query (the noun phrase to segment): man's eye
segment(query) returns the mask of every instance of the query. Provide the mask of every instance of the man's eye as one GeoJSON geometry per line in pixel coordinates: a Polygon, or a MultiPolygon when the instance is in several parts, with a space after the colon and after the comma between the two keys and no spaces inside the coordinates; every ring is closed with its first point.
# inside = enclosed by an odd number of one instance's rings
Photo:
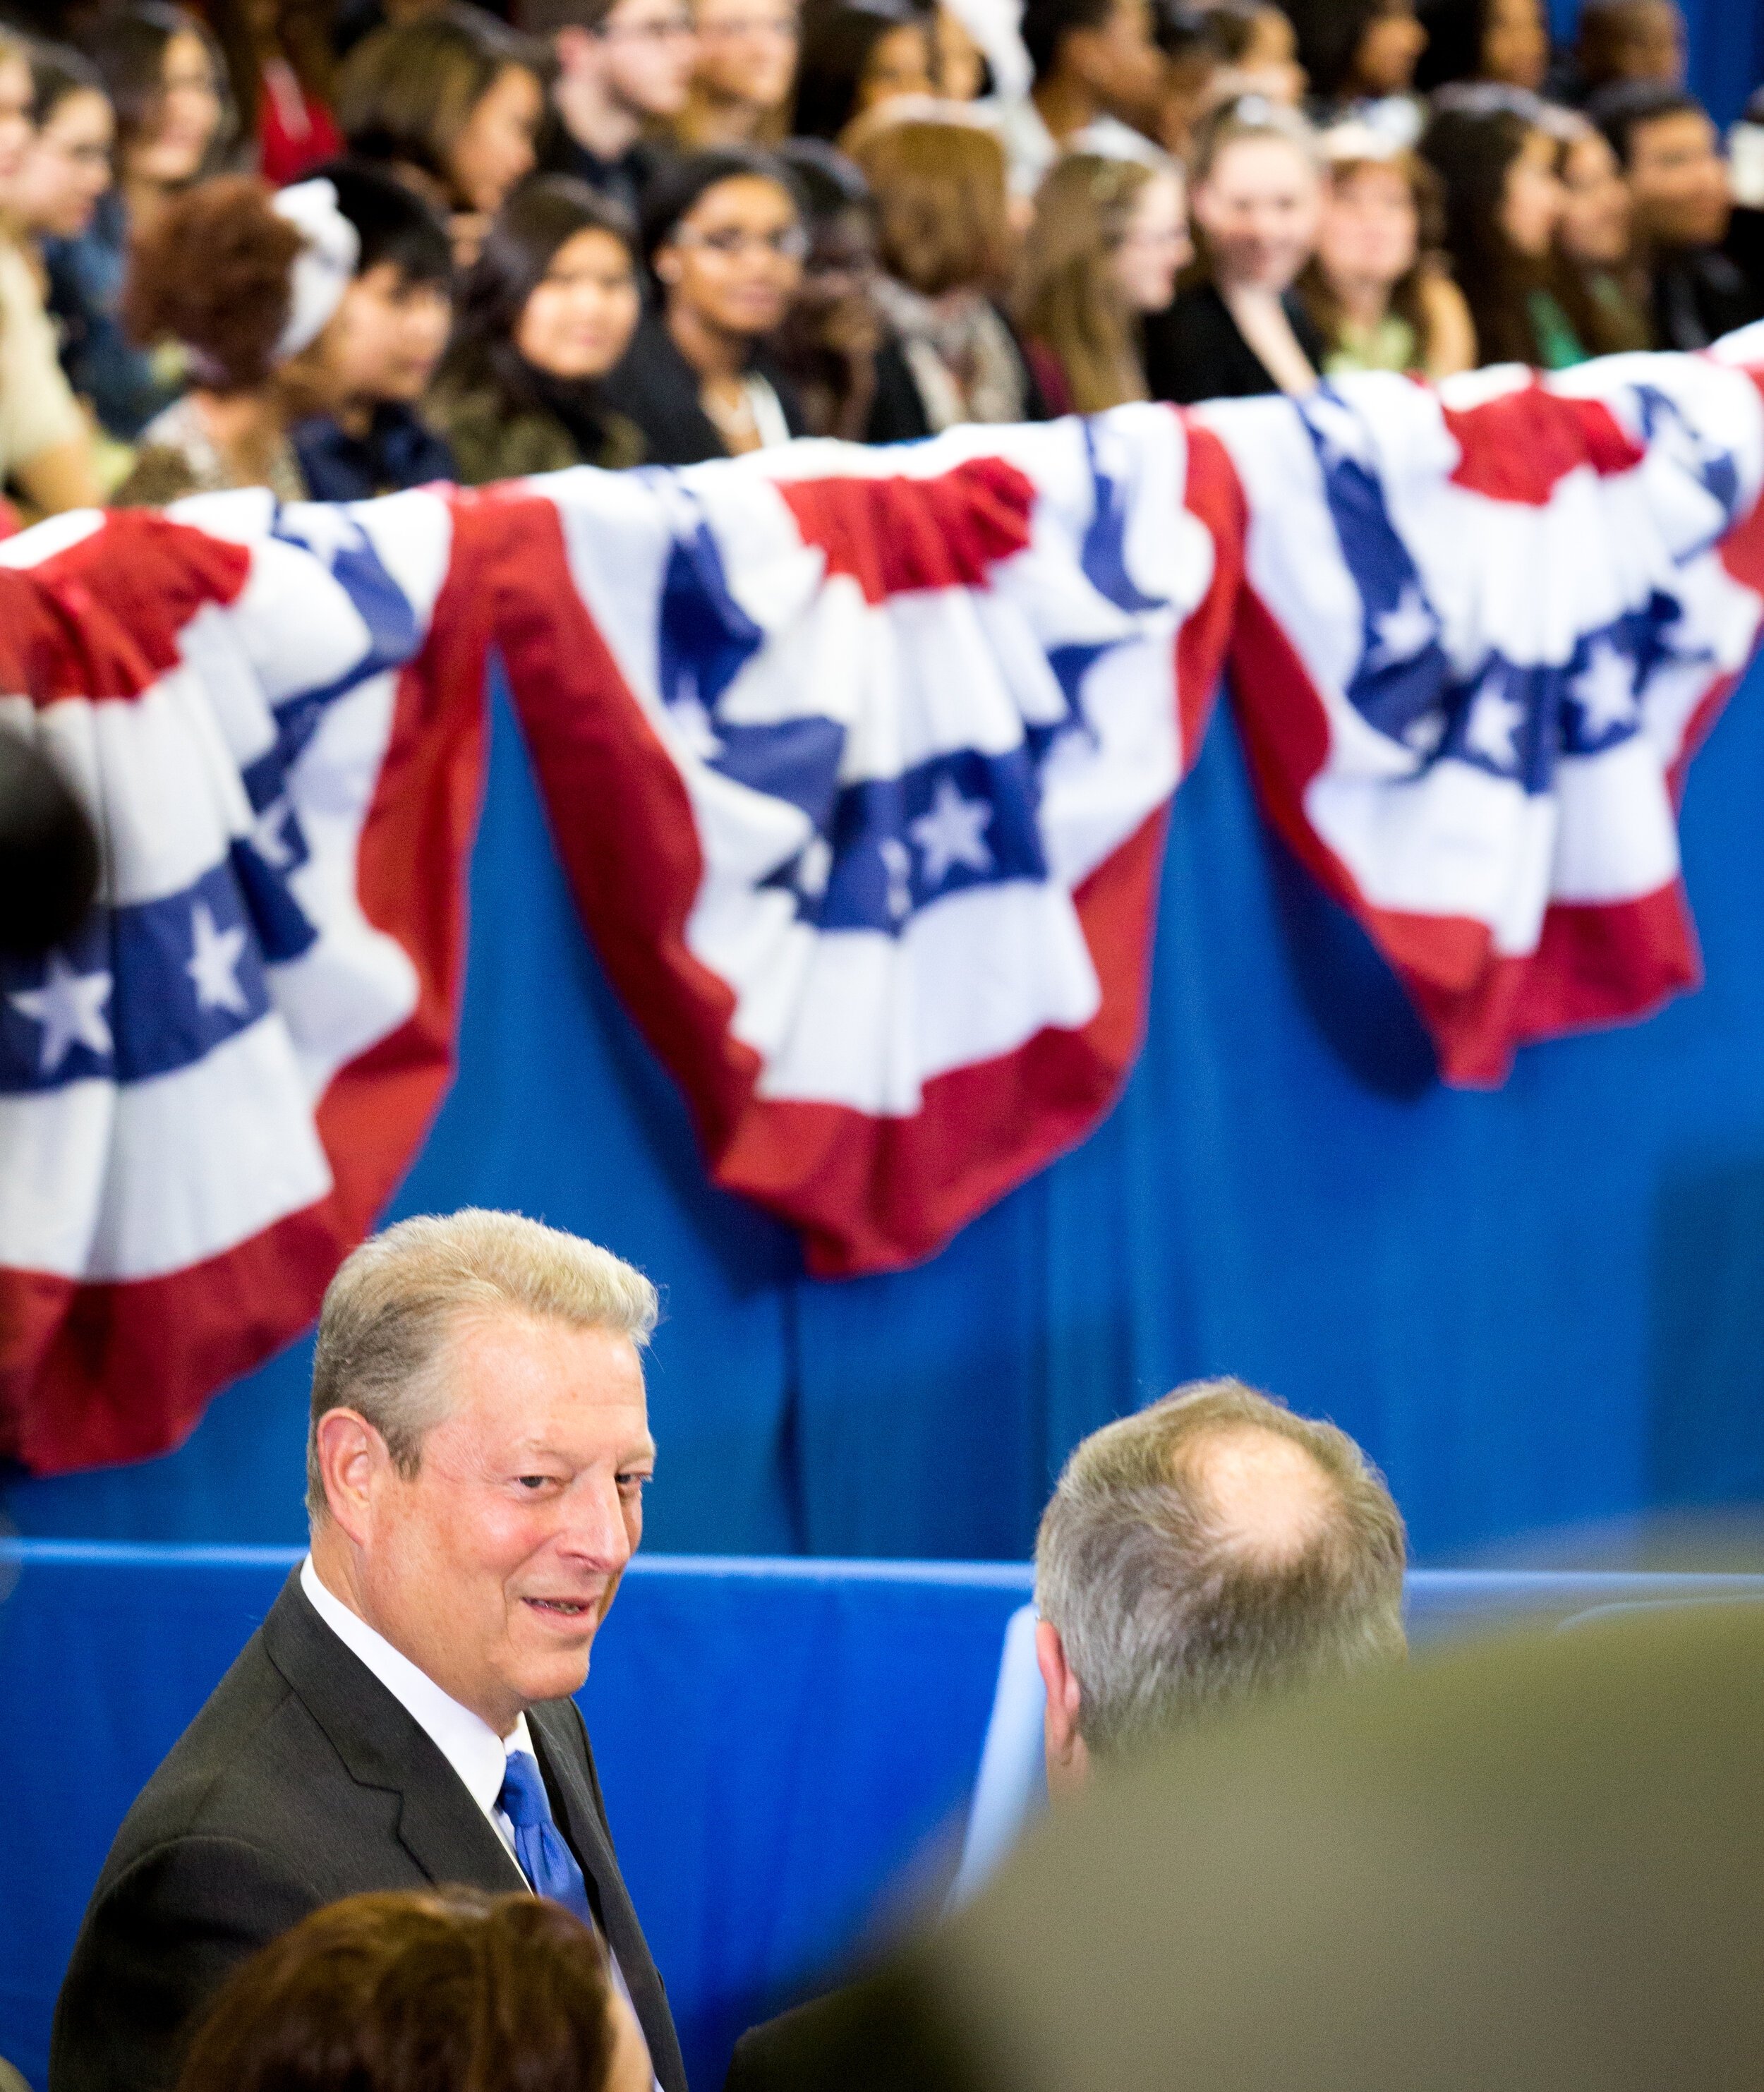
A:
{"type": "Polygon", "coordinates": [[[621,1493],[640,1492],[651,1478],[646,1473],[629,1472],[618,1475],[615,1479],[621,1493]]]}
{"type": "Polygon", "coordinates": [[[552,1478],[543,1475],[523,1475],[517,1478],[520,1486],[530,1491],[536,1491],[549,1485],[552,1478]]]}

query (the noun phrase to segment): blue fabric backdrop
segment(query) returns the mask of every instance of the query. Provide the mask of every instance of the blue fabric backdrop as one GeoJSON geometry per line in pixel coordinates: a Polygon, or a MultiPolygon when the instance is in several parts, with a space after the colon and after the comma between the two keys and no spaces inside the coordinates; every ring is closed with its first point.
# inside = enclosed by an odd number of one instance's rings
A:
{"type": "MultiPolygon", "coordinates": [[[[1497,1094],[1449,1093],[1432,1083],[1422,1038],[1369,946],[1280,854],[1254,811],[1230,720],[1221,711],[1172,825],[1144,1056],[1122,1103],[1087,1144],[976,1222],[930,1266],[897,1277],[829,1285],[806,1282],[785,1232],[706,1184],[679,1099],[612,998],[570,910],[511,719],[499,699],[488,800],[473,871],[473,926],[460,1080],[395,1209],[508,1203],[592,1234],[642,1263],[668,1293],[651,1382],[662,1456],[650,1538],[665,1549],[1005,1558],[1026,1554],[1053,1467],[1085,1430],[1190,1375],[1234,1370],[1344,1424],[1385,1464],[1425,1557],[1524,1530],[1668,1502],[1764,1493],[1764,1014],[1763,678],[1753,675],[1693,769],[1683,832],[1709,983],[1643,1026],[1530,1050],[1497,1094]]],[[[221,1398],[182,1451],[136,1469],[12,1485],[6,1500],[19,1527],[39,1533],[251,1541],[299,1538],[305,1352],[302,1346],[221,1398]]]]}
{"type": "MultiPolygon", "coordinates": [[[[616,1003],[574,920],[507,707],[498,700],[487,806],[473,872],[473,930],[459,1081],[392,1212],[507,1204],[597,1237],[640,1262],[667,1290],[651,1387],[664,1456],[651,1520],[654,1544],[677,1550],[990,1557],[1023,1555],[1057,1463],[1083,1433],[1191,1374],[1235,1371],[1340,1420],[1385,1463],[1425,1556],[1566,1521],[1764,1493],[1764,936],[1757,925],[1764,847],[1755,788],[1764,760],[1764,678],[1753,675],[1692,773],[1684,854],[1710,977],[1704,991],[1635,1030],[1533,1049],[1496,1096],[1448,1095],[1432,1083],[1425,1041],[1371,949],[1265,836],[1224,712],[1178,803],[1165,875],[1145,1054],[1121,1105],[1085,1146],[981,1219],[927,1268],[897,1277],[829,1286],[806,1282],[786,1233],[705,1182],[680,1099],[616,1003]]],[[[0,1503],[27,1533],[276,1542],[298,1538],[308,1347],[300,1344],[222,1398],[180,1452],[131,1471],[0,1485],[0,1503]]],[[[1764,73],[1761,0],[1686,0],[1693,84],[1724,123],[1764,73]]],[[[1557,33],[1570,31],[1576,0],[1554,0],[1557,33]]]]}

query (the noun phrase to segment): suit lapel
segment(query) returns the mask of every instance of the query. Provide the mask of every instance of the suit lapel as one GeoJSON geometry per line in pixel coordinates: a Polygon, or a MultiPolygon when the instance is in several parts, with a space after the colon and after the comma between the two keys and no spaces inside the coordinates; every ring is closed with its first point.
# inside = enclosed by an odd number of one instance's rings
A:
{"type": "Polygon", "coordinates": [[[586,1732],[573,1702],[558,1701],[530,1708],[527,1718],[555,1815],[583,1868],[599,1921],[624,1977],[650,2047],[652,2065],[665,2092],[686,2092],[684,2068],[666,1995],[619,1869],[592,1778],[586,1732]]]}
{"type": "Polygon", "coordinates": [[[422,1873],[434,1883],[460,1883],[499,1894],[526,1886],[517,1865],[460,1779],[426,1731],[320,1619],[301,1590],[295,1571],[263,1623],[265,1651],[324,1732],[352,1778],[359,1784],[396,1793],[400,1797],[398,1839],[422,1873]]]}

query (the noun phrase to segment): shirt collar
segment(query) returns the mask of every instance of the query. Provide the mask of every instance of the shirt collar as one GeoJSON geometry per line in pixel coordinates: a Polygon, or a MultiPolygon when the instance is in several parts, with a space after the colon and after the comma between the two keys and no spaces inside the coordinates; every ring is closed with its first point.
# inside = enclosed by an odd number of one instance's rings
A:
{"type": "Polygon", "coordinates": [[[426,1732],[485,1814],[492,1815],[504,1779],[507,1753],[516,1749],[533,1750],[524,1713],[505,1742],[480,1717],[451,1697],[421,1669],[339,1599],[322,1582],[309,1554],[300,1566],[300,1588],[322,1621],[426,1732]]]}

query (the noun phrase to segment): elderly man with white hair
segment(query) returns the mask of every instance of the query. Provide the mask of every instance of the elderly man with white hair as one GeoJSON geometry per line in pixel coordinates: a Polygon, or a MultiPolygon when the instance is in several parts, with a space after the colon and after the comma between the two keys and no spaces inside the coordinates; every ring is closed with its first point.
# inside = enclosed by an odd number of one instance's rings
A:
{"type": "Polygon", "coordinates": [[[446,1883],[551,1895],[598,1926],[647,2042],[658,2086],[685,2092],[685,2073],[665,1996],[616,1861],[588,1737],[572,1697],[585,1682],[593,1641],[641,1537],[643,1488],[655,1465],[640,1355],[656,1320],[656,1295],[647,1278],[602,1248],[515,1216],[472,1211],[400,1223],[354,1252],[326,1292],[316,1348],[308,1463],[311,1549],[266,1619],[125,1818],[93,1895],[58,2004],[50,2072],[51,2092],[156,2092],[171,2083],[195,2019],[233,1967],[315,1908],[360,1892],[446,1883]]]}

